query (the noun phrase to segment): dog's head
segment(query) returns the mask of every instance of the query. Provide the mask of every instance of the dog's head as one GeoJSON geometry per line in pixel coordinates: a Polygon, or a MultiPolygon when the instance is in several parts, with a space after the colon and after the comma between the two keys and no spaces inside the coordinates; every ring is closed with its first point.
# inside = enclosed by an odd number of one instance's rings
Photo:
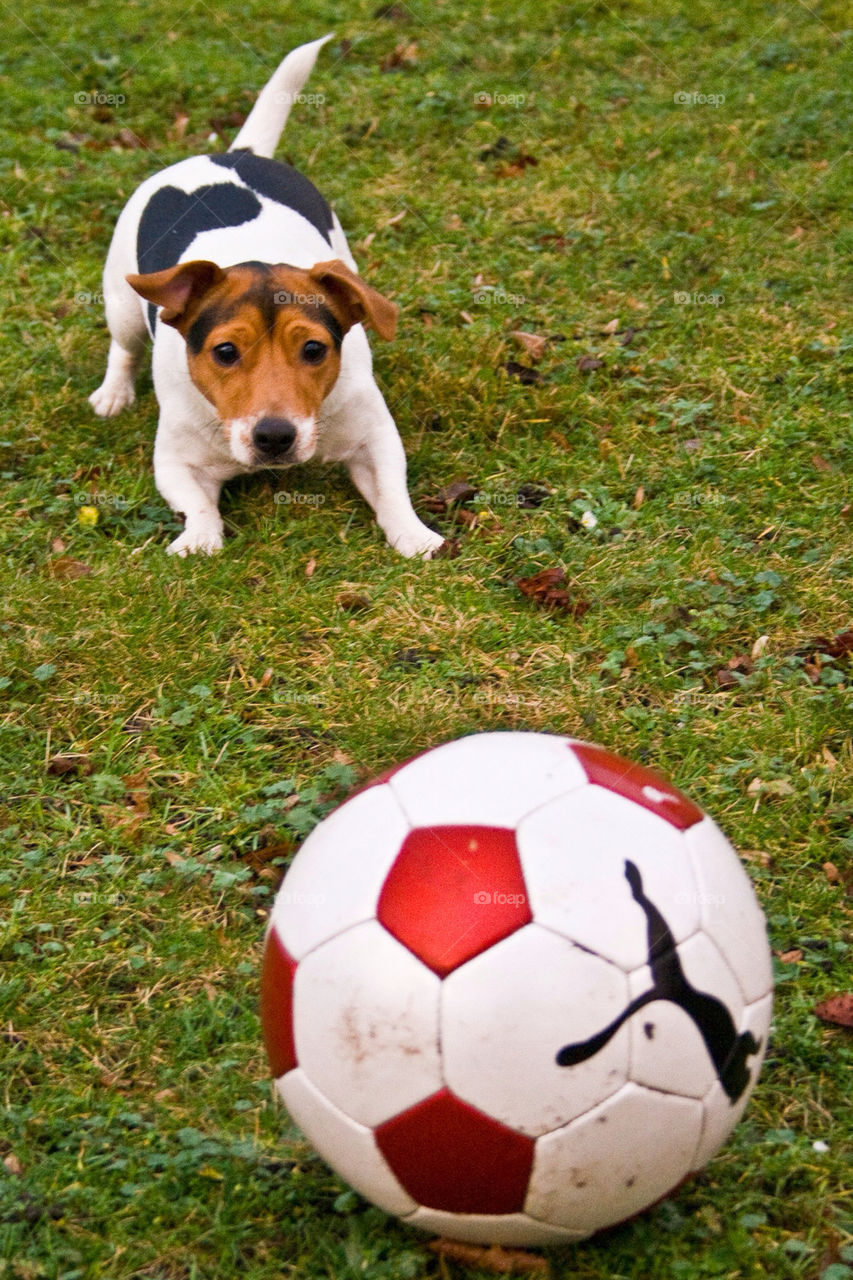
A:
{"type": "Polygon", "coordinates": [[[342,337],[357,323],[369,325],[385,340],[394,337],[397,307],[365,283],[339,259],[320,263],[308,270],[288,266],[249,262],[222,269],[208,260],[189,261],[156,273],[126,276],[129,283],[143,298],[161,308],[159,320],[177,329],[185,339],[188,366],[192,381],[214,407],[223,424],[234,460],[251,467],[288,465],[309,460],[316,448],[318,411],[338,378],[342,337]]]}

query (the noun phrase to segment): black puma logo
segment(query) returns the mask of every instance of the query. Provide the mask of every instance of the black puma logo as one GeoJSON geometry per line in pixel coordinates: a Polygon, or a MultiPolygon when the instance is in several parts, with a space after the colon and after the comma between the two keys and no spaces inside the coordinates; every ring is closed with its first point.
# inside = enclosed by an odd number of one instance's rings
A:
{"type": "Polygon", "coordinates": [[[601,1050],[628,1018],[649,1003],[659,1000],[667,1000],[678,1005],[692,1018],[702,1036],[721,1083],[733,1105],[742,1095],[751,1081],[746,1059],[758,1052],[761,1044],[749,1031],[738,1035],[730,1012],[716,996],[695,989],[684,975],[671,931],[659,910],[645,895],[639,870],[630,860],[625,862],[625,874],[634,898],[644,911],[648,922],[648,961],[654,984],[650,990],[632,1001],[622,1014],[600,1032],[582,1043],[565,1045],[555,1057],[559,1066],[570,1066],[585,1061],[601,1050]]]}

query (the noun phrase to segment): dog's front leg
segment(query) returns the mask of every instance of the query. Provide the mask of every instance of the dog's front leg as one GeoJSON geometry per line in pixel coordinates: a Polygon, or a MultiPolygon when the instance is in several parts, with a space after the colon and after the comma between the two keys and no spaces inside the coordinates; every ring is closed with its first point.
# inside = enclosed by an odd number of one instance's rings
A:
{"type": "Polygon", "coordinates": [[[171,508],[185,517],[185,530],[166,548],[169,555],[185,556],[192,552],[216,553],[223,546],[223,524],[218,508],[221,481],[195,467],[155,444],[154,466],[156,487],[171,508]]]}
{"type": "Polygon", "coordinates": [[[345,460],[353,482],[374,511],[377,521],[392,548],[404,556],[430,558],[444,542],[442,536],[429,528],[419,519],[412,506],[406,483],[406,462],[404,450],[393,422],[390,429],[376,434],[345,460]]]}

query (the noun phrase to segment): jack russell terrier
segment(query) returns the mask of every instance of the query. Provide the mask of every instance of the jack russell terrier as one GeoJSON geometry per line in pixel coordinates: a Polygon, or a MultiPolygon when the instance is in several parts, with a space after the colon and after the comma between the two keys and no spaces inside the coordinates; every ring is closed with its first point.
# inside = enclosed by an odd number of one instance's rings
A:
{"type": "Polygon", "coordinates": [[[430,558],[444,540],[416,517],[407,491],[405,455],[396,425],[373,378],[365,324],[385,339],[393,338],[398,308],[361,280],[338,219],[315,187],[299,171],[270,159],[293,104],[328,36],[292,50],[266,85],[228,153],[186,159],[149,178],[134,193],[120,215],[105,264],[103,292],[111,342],[104,382],[89,398],[98,416],[114,416],[134,400],[134,376],[148,333],[153,339],[153,379],[160,410],[154,453],[155,485],[171,507],[185,516],[185,531],[168,546],[169,553],[216,552],[223,546],[223,524],[217,505],[224,480],[261,468],[281,468],[313,458],[344,462],[392,547],[405,556],[430,558]]]}

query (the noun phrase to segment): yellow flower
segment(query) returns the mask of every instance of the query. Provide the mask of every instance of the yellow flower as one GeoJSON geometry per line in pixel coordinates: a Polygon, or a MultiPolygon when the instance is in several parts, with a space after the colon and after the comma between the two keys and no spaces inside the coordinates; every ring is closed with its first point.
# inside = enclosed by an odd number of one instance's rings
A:
{"type": "Polygon", "coordinates": [[[88,506],[81,506],[78,511],[78,520],[82,525],[92,527],[98,523],[99,517],[99,512],[96,507],[88,506]]]}

